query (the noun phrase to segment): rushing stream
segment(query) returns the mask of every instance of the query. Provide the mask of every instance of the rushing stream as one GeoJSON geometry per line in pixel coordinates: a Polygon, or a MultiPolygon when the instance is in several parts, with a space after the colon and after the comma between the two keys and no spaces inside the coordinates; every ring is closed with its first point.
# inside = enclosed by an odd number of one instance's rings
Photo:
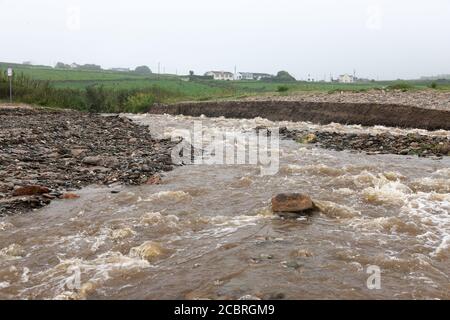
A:
{"type": "MultiPolygon", "coordinates": [[[[163,184],[132,187],[90,187],[79,191],[80,199],[53,201],[51,205],[28,214],[0,218],[0,299],[20,298],[25,299],[164,299],[168,298],[205,299],[236,299],[242,297],[300,299],[313,298],[366,299],[389,298],[450,299],[450,159],[425,159],[412,156],[372,155],[327,150],[282,139],[280,143],[280,167],[277,174],[261,176],[259,168],[252,165],[188,165],[179,167],[163,176],[163,184]],[[309,194],[323,211],[308,218],[283,220],[271,214],[270,201],[272,196],[281,192],[300,192],[309,194]],[[381,288],[369,289],[367,285],[371,265],[381,269],[381,288]]],[[[303,123],[272,123],[263,119],[244,120],[195,118],[202,121],[204,130],[248,131],[260,125],[306,128],[352,132],[380,132],[405,133],[400,129],[335,125],[320,126],[303,123]]],[[[129,115],[133,120],[149,125],[154,135],[169,134],[192,126],[192,117],[161,115],[129,115]]],[[[445,130],[432,134],[449,135],[445,130]]]]}

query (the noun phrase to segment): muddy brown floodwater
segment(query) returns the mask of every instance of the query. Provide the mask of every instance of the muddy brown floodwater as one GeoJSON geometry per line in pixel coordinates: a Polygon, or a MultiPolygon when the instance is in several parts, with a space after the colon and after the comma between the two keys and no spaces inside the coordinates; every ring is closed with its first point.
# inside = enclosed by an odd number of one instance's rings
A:
{"type": "MultiPolygon", "coordinates": [[[[450,299],[450,161],[447,156],[440,160],[424,159],[412,156],[375,155],[327,150],[283,140],[280,144],[280,170],[276,175],[261,176],[258,168],[250,165],[230,166],[191,165],[180,167],[164,175],[163,184],[115,188],[121,192],[113,195],[111,189],[91,187],[81,190],[79,200],[53,201],[49,206],[27,214],[0,218],[0,298],[43,299],[178,299],[228,299],[249,296],[256,298],[315,299],[379,299],[450,299]],[[270,197],[284,191],[309,193],[323,210],[309,219],[283,220],[270,213],[270,197]],[[368,268],[373,265],[381,268],[381,288],[371,290],[367,288],[368,268]]],[[[265,119],[238,120],[219,118],[202,118],[204,130],[248,131],[260,125],[278,125],[293,128],[312,127],[307,123],[273,123],[265,119]]],[[[130,117],[141,123],[148,123],[153,134],[170,133],[191,126],[195,118],[164,115],[136,115],[130,117]]],[[[408,132],[404,130],[380,127],[369,128],[332,124],[315,129],[349,132],[408,132]]],[[[449,136],[450,132],[441,131],[433,134],[449,136]]]]}

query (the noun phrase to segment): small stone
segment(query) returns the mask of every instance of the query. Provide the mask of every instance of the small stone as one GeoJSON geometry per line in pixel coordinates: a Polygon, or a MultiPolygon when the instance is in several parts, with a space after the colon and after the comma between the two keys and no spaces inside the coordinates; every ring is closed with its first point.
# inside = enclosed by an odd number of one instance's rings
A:
{"type": "Polygon", "coordinates": [[[156,259],[164,253],[162,246],[158,243],[150,241],[148,241],[139,246],[131,248],[130,252],[130,256],[135,257],[139,257],[150,262],[155,260],[156,259]]]}
{"type": "Polygon", "coordinates": [[[286,297],[284,293],[272,293],[271,295],[270,293],[269,300],[281,300],[286,298],[284,297],[286,297]]]}
{"type": "Polygon", "coordinates": [[[262,259],[270,259],[268,260],[273,259],[273,256],[269,254],[261,254],[260,257],[262,259]]]}
{"type": "Polygon", "coordinates": [[[252,295],[245,295],[241,297],[237,300],[261,300],[260,298],[252,295]]]}
{"type": "Polygon", "coordinates": [[[408,155],[410,151],[409,149],[403,149],[398,153],[401,155],[408,155]]]}
{"type": "Polygon", "coordinates": [[[309,196],[297,193],[283,193],[279,194],[272,198],[272,208],[273,212],[304,212],[313,209],[314,205],[310,197],[309,196]]]}
{"type": "Polygon", "coordinates": [[[288,261],[290,262],[286,262],[285,265],[286,267],[294,269],[298,269],[302,266],[298,263],[296,262],[298,261],[288,261]]]}
{"type": "Polygon", "coordinates": [[[444,155],[448,155],[450,152],[450,143],[441,143],[443,144],[439,144],[436,149],[437,149],[437,152],[444,155]]]}
{"type": "Polygon", "coordinates": [[[76,194],[72,193],[64,193],[61,197],[61,199],[76,199],[80,198],[80,196],[76,194]]]}
{"type": "Polygon", "coordinates": [[[158,185],[162,183],[162,179],[159,175],[156,175],[149,177],[146,182],[147,185],[158,185]]]}
{"type": "Polygon", "coordinates": [[[312,144],[317,142],[317,140],[318,140],[316,135],[312,133],[302,136],[299,140],[298,138],[297,142],[304,144],[312,144]]]}
{"type": "Polygon", "coordinates": [[[291,254],[292,256],[297,257],[313,257],[313,255],[309,250],[305,249],[298,249],[300,250],[293,251],[291,254]]]}
{"type": "Polygon", "coordinates": [[[87,151],[84,149],[71,149],[71,151],[70,151],[72,156],[74,157],[78,157],[85,153],[87,151]]]}
{"type": "Polygon", "coordinates": [[[413,149],[418,149],[420,147],[419,143],[415,142],[411,142],[413,143],[410,143],[410,147],[413,149]]]}
{"type": "Polygon", "coordinates": [[[89,156],[84,158],[83,157],[82,163],[88,165],[99,165],[101,163],[102,159],[101,157],[95,156],[89,156]]]}

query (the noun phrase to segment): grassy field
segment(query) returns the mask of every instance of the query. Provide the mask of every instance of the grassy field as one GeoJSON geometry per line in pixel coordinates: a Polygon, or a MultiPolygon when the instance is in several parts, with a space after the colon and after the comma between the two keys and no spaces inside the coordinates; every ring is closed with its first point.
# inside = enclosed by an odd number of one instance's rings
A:
{"type": "MultiPolygon", "coordinates": [[[[191,100],[202,100],[236,98],[254,95],[276,93],[283,87],[283,95],[306,91],[332,92],[337,91],[361,91],[385,88],[390,86],[405,90],[418,90],[430,87],[432,82],[409,81],[405,82],[379,82],[357,83],[352,84],[295,82],[281,83],[262,81],[225,81],[203,80],[183,81],[181,77],[174,75],[160,75],[154,74],[142,75],[131,72],[95,71],[57,69],[50,67],[0,63],[0,71],[3,76],[3,86],[0,82],[0,99],[4,99],[7,94],[4,72],[8,66],[13,66],[15,73],[16,85],[19,89],[16,93],[17,99],[26,102],[54,106],[58,106],[89,110],[101,104],[97,111],[141,111],[154,102],[173,102],[191,100]]],[[[437,90],[450,90],[450,82],[437,84],[437,90]]]]}

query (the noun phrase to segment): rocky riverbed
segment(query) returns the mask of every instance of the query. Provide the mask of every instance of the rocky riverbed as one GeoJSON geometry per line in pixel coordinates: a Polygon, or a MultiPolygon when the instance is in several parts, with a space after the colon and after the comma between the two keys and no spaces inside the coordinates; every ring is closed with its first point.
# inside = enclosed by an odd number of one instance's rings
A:
{"type": "MultiPolygon", "coordinates": [[[[293,139],[300,143],[317,145],[323,148],[340,151],[345,150],[352,150],[369,154],[386,154],[409,155],[416,155],[420,157],[431,157],[440,158],[443,156],[450,156],[450,140],[448,137],[440,136],[422,135],[417,133],[409,133],[405,135],[392,134],[388,133],[373,134],[367,133],[347,133],[327,131],[301,130],[290,130],[285,127],[280,128],[280,135],[286,138],[293,139]]],[[[262,128],[256,128],[257,131],[262,128]]]]}
{"type": "Polygon", "coordinates": [[[78,197],[73,191],[87,185],[94,184],[108,185],[123,184],[133,185],[159,182],[158,172],[172,170],[170,151],[174,143],[169,140],[157,140],[151,136],[147,127],[138,125],[126,118],[115,115],[110,116],[58,110],[37,109],[28,107],[11,108],[3,107],[0,112],[0,215],[7,215],[25,212],[33,208],[40,208],[56,198],[68,199],[78,197]]]}

